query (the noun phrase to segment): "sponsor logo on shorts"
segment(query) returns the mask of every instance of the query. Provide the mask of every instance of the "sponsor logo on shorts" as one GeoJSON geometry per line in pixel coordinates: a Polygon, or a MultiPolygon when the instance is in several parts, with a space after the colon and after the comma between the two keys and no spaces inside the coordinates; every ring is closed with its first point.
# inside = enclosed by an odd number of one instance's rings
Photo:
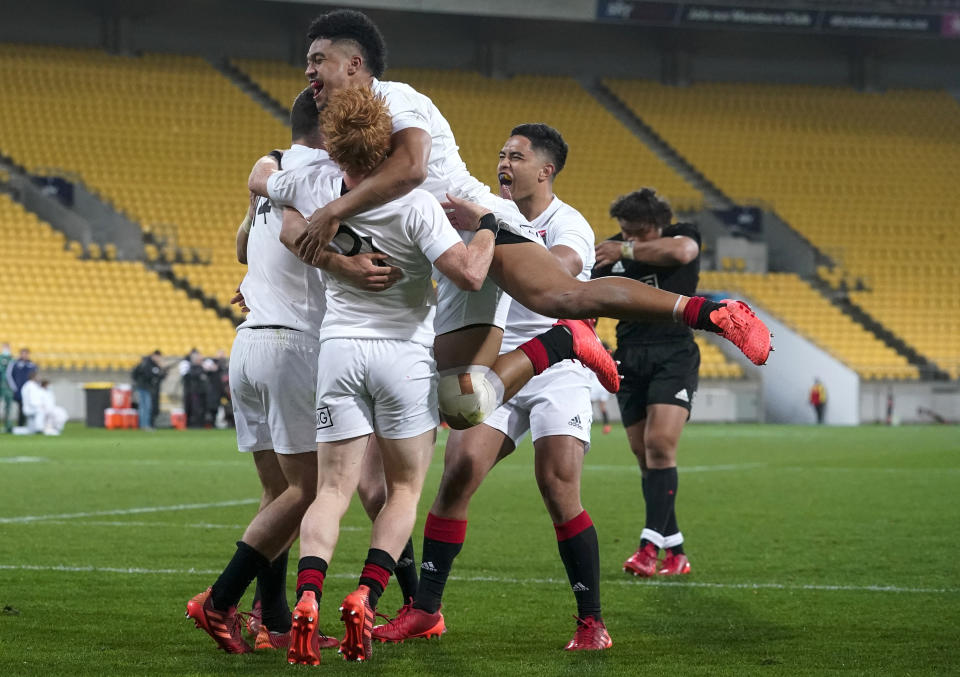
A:
{"type": "Polygon", "coordinates": [[[579,430],[583,430],[583,425],[579,414],[569,420],[568,423],[569,426],[577,428],[579,430]]]}
{"type": "Polygon", "coordinates": [[[690,401],[690,397],[688,393],[687,389],[684,388],[677,392],[674,397],[678,400],[689,403],[690,401]]]}
{"type": "Polygon", "coordinates": [[[586,592],[591,590],[581,582],[576,582],[572,587],[572,592],[586,592]]]}
{"type": "Polygon", "coordinates": [[[659,288],[658,277],[656,273],[646,275],[639,278],[639,281],[655,288],[659,288]]]}
{"type": "Polygon", "coordinates": [[[317,408],[316,413],[316,429],[318,430],[331,427],[333,424],[328,405],[323,407],[317,408]]]}
{"type": "Polygon", "coordinates": [[[625,267],[621,261],[616,261],[612,268],[611,272],[615,274],[624,273],[625,271],[625,267]]]}

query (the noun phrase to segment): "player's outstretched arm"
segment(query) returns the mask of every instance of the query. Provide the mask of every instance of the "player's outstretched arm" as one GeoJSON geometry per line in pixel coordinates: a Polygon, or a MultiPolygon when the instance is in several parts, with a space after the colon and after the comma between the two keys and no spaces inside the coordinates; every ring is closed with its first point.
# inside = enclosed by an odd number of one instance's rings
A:
{"type": "Polygon", "coordinates": [[[426,178],[432,138],[424,129],[410,127],[395,133],[391,136],[391,151],[385,160],[368,176],[345,195],[329,203],[312,214],[304,232],[298,239],[299,255],[304,261],[311,262],[314,256],[325,248],[335,235],[341,220],[381,205],[408,193],[422,183],[426,178]]]}
{"type": "MultiPolygon", "coordinates": [[[[388,255],[382,252],[362,253],[350,257],[325,249],[315,259],[316,263],[305,261],[309,265],[313,265],[349,284],[367,291],[382,291],[392,286],[403,277],[402,269],[384,263],[388,255]]],[[[293,254],[298,255],[298,249],[295,242],[306,226],[306,219],[295,209],[285,208],[280,236],[280,240],[293,254]]]]}

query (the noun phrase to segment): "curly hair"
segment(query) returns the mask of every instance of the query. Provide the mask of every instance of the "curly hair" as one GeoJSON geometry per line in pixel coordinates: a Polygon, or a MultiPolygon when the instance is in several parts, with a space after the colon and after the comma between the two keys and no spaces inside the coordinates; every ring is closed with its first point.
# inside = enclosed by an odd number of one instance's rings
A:
{"type": "Polygon", "coordinates": [[[658,195],[654,188],[641,188],[641,189],[619,197],[610,206],[610,216],[624,221],[662,228],[669,226],[673,219],[672,209],[668,201],[658,195]]]}
{"type": "Polygon", "coordinates": [[[347,40],[355,42],[360,48],[366,68],[376,78],[381,78],[386,67],[386,43],[379,29],[373,21],[363,13],[355,10],[340,9],[323,14],[314,19],[309,26],[307,36],[310,42],[323,38],[328,39],[332,42],[347,40]]]}
{"type": "Polygon", "coordinates": [[[377,167],[384,159],[390,150],[392,130],[392,119],[385,100],[365,87],[343,89],[332,96],[321,117],[321,128],[330,157],[347,173],[365,175],[377,167]]]}

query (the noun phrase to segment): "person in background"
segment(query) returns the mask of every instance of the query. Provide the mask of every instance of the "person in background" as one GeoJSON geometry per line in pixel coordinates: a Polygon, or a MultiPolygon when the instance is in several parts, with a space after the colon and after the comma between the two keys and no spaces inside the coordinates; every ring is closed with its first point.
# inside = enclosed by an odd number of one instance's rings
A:
{"type": "Polygon", "coordinates": [[[26,425],[26,417],[21,396],[21,390],[23,386],[30,378],[31,374],[37,370],[37,365],[30,360],[30,351],[27,347],[20,350],[19,358],[9,363],[6,373],[6,378],[8,385],[13,391],[13,399],[18,403],[18,426],[22,426],[26,425]]]}
{"type": "Polygon", "coordinates": [[[168,371],[163,365],[162,354],[158,349],[144,357],[133,370],[131,375],[138,404],[139,422],[140,429],[149,430],[154,428],[155,413],[159,405],[159,394],[160,386],[168,371]]]}
{"type": "Polygon", "coordinates": [[[826,389],[818,377],[811,388],[809,396],[809,400],[815,411],[818,424],[824,424],[825,409],[827,398],[826,389]]]}
{"type": "Polygon", "coordinates": [[[2,426],[2,430],[7,433],[12,432],[12,423],[13,397],[14,391],[6,377],[8,367],[13,361],[12,355],[9,343],[4,342],[0,347],[0,403],[3,407],[2,426]]]}
{"type": "Polygon", "coordinates": [[[63,428],[68,417],[66,410],[62,407],[57,406],[52,392],[49,388],[49,381],[45,380],[40,381],[38,370],[34,369],[29,372],[29,376],[21,389],[21,405],[26,421],[26,425],[16,427],[13,431],[17,434],[34,434],[59,435],[63,428]]]}

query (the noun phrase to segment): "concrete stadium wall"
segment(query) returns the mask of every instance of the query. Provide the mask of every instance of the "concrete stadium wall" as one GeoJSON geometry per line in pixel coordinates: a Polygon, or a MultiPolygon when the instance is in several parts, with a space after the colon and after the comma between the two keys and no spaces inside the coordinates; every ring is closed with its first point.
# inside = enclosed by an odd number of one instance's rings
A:
{"type": "MultiPolygon", "coordinates": [[[[769,314],[758,312],[774,334],[775,351],[761,371],[766,422],[785,423],[815,423],[815,414],[808,397],[815,378],[822,380],[827,392],[827,402],[825,423],[833,425],[857,425],[860,421],[860,379],[855,372],[769,314]]],[[[758,309],[748,300],[752,308],[758,309]]]]}
{"type": "MultiPolygon", "coordinates": [[[[884,423],[886,419],[888,394],[893,396],[892,424],[937,422],[928,412],[933,412],[947,421],[955,423],[960,422],[960,382],[954,382],[867,383],[861,384],[860,401],[861,423],[884,423]]],[[[960,447],[960,435],[956,446],[960,447]]]]}

